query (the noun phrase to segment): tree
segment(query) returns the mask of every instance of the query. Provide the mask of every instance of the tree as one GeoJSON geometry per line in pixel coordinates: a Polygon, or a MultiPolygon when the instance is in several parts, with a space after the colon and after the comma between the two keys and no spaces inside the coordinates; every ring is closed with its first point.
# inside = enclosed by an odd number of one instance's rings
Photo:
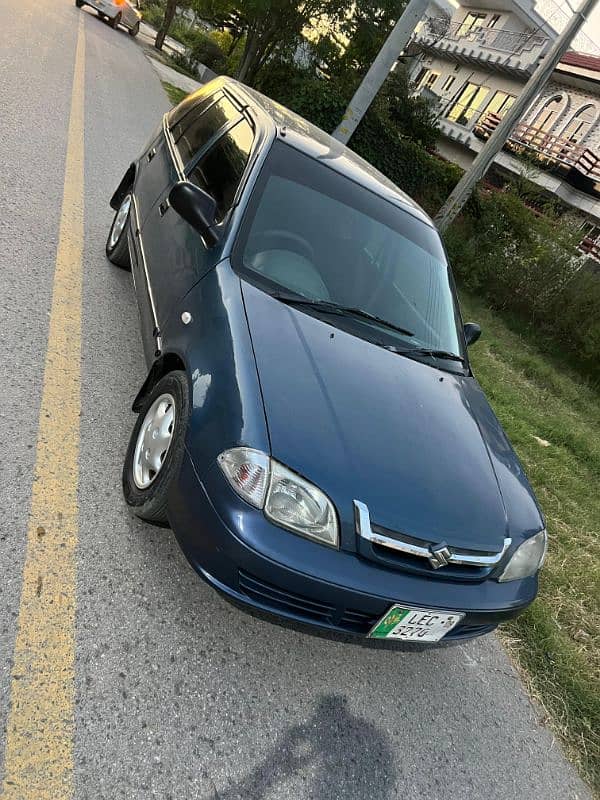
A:
{"type": "Polygon", "coordinates": [[[325,72],[341,76],[349,73],[354,74],[357,84],[368,69],[406,6],[406,0],[356,0],[351,7],[321,38],[318,46],[322,52],[325,72]],[[337,46],[331,49],[332,41],[337,46]]]}
{"type": "Polygon", "coordinates": [[[268,60],[277,56],[290,58],[303,38],[303,31],[314,26],[319,20],[326,19],[333,23],[341,18],[343,12],[351,6],[352,0],[274,0],[195,0],[195,7],[199,16],[220,28],[229,30],[236,41],[243,39],[244,43],[237,76],[239,80],[254,85],[259,72],[268,60]]]}
{"type": "Polygon", "coordinates": [[[154,45],[156,49],[161,50],[164,44],[164,41],[174,18],[177,6],[177,0],[166,0],[165,10],[163,20],[156,36],[154,45]]]}
{"type": "Polygon", "coordinates": [[[391,73],[381,89],[386,99],[387,113],[390,120],[404,136],[419,144],[429,150],[433,149],[439,136],[436,108],[427,100],[419,96],[411,96],[411,88],[409,84],[407,71],[404,65],[397,65],[396,69],[391,73]]]}

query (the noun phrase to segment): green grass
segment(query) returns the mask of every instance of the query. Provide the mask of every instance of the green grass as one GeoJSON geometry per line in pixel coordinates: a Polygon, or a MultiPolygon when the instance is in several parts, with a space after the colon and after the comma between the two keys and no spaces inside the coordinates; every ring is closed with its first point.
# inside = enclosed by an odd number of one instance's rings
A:
{"type": "Polygon", "coordinates": [[[476,298],[463,294],[462,307],[465,319],[474,319],[482,324],[483,338],[470,350],[474,371],[523,462],[546,516],[550,542],[548,558],[541,575],[539,598],[526,613],[502,629],[504,642],[522,669],[526,682],[547,711],[548,719],[586,779],[600,796],[600,392],[574,371],[566,358],[555,351],[550,360],[476,298]]]}
{"type": "Polygon", "coordinates": [[[162,81],[162,84],[173,106],[178,104],[187,96],[187,92],[167,82],[162,81]]]}

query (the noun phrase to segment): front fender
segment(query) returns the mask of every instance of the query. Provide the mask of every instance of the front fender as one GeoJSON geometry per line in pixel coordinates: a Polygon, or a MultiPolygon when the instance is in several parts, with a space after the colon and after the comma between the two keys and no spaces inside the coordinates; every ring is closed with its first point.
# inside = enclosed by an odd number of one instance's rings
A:
{"type": "Polygon", "coordinates": [[[203,277],[180,302],[162,335],[164,352],[175,354],[184,362],[190,383],[191,410],[185,445],[201,478],[224,449],[243,445],[270,452],[270,445],[260,384],[242,296],[240,280],[227,261],[223,261],[203,277]],[[180,319],[184,310],[191,314],[191,322],[186,325],[180,319]]]}
{"type": "Polygon", "coordinates": [[[110,200],[110,206],[116,211],[120,206],[126,194],[133,186],[135,181],[137,166],[135,162],[133,162],[128,169],[110,200]]]}

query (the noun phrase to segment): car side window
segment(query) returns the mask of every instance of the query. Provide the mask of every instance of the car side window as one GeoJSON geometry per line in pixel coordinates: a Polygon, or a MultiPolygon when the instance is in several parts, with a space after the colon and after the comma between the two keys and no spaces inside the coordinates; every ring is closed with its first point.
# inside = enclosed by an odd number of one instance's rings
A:
{"type": "Polygon", "coordinates": [[[198,152],[223,126],[241,116],[240,112],[227,97],[222,96],[214,102],[203,102],[189,112],[171,131],[177,149],[184,165],[188,163],[198,152]]]}
{"type": "Polygon", "coordinates": [[[168,113],[168,124],[171,130],[182,121],[185,116],[193,109],[202,104],[205,106],[209,104],[222,94],[220,91],[216,92],[207,92],[205,87],[201,87],[200,89],[188,95],[168,113]]]}
{"type": "Polygon", "coordinates": [[[188,96],[177,106],[170,113],[168,119],[168,123],[171,134],[174,140],[178,140],[184,131],[195,117],[202,113],[211,105],[222,97],[222,92],[217,93],[198,98],[193,95],[188,96]]]}
{"type": "Polygon", "coordinates": [[[240,183],[251,152],[254,135],[250,125],[246,120],[242,120],[223,135],[206,153],[193,168],[188,177],[190,181],[213,196],[217,204],[216,221],[221,221],[233,203],[237,189],[240,183]]]}

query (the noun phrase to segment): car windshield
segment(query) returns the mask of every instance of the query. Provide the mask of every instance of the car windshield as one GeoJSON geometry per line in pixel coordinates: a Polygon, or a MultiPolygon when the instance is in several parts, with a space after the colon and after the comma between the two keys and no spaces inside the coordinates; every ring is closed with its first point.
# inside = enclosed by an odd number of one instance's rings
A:
{"type": "Polygon", "coordinates": [[[290,299],[302,309],[304,300],[321,301],[303,306],[312,313],[328,313],[327,321],[371,340],[395,347],[398,351],[434,351],[462,356],[458,327],[458,316],[445,254],[438,233],[424,222],[387,200],[328,167],[325,160],[315,160],[278,140],[269,154],[248,207],[234,254],[234,264],[262,287],[281,298],[290,299]],[[332,305],[344,307],[349,314],[332,314],[332,305]],[[358,309],[366,314],[349,313],[358,309]]]}

